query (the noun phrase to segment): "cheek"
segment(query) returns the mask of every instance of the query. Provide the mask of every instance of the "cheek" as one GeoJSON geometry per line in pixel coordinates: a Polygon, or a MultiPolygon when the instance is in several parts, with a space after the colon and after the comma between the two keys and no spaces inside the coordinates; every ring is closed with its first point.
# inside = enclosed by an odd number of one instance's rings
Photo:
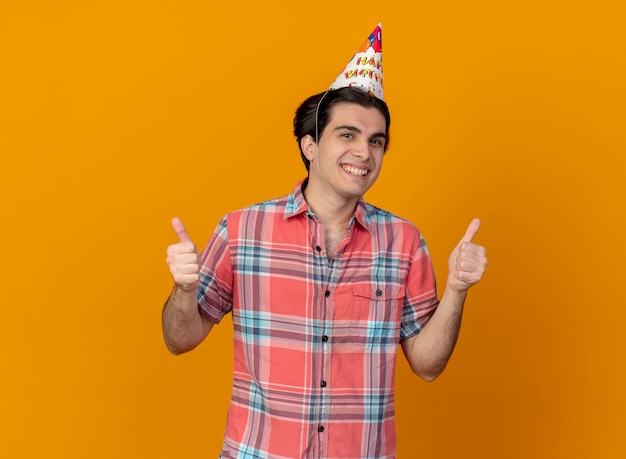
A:
{"type": "Polygon", "coordinates": [[[378,171],[382,169],[384,157],[384,152],[377,151],[371,156],[373,157],[378,171]]]}

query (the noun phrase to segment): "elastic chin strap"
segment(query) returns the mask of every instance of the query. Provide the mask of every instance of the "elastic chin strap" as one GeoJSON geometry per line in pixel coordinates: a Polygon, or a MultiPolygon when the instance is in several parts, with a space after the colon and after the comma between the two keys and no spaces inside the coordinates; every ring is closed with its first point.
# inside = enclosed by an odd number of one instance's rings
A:
{"type": "Polygon", "coordinates": [[[315,143],[318,144],[319,140],[319,133],[318,118],[319,108],[326,95],[329,93],[330,89],[328,89],[323,95],[320,99],[316,107],[315,116],[315,143]]]}

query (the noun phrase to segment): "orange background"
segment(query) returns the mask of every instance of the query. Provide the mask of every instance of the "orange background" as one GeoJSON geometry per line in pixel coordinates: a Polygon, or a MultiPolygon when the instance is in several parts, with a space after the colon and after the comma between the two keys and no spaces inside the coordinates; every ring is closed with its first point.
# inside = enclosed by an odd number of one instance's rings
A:
{"type": "Polygon", "coordinates": [[[392,112],[392,142],[381,178],[367,199],[412,220],[426,236],[443,289],[447,256],[474,215],[484,220],[477,241],[487,246],[490,262],[485,280],[470,293],[459,344],[446,372],[431,385],[411,375],[404,359],[399,366],[397,385],[398,448],[400,458],[626,458],[625,287],[626,54],[625,7],[623,1],[464,1],[381,3],[374,12],[360,4],[278,2],[122,1],[41,1],[3,2],[0,9],[0,171],[2,250],[0,341],[0,458],[197,458],[218,456],[230,392],[232,345],[228,319],[195,352],[175,358],[167,353],[161,337],[160,313],[172,283],[164,261],[166,246],[175,241],[169,218],[180,215],[197,244],[203,246],[222,213],[289,192],[305,172],[290,128],[293,111],[305,97],[325,89],[378,22],[383,22],[386,96],[392,112]]]}

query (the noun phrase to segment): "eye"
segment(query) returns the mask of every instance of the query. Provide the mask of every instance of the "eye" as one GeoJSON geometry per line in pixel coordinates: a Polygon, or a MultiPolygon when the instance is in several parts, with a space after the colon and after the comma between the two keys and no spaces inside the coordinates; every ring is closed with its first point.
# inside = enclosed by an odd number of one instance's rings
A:
{"type": "Polygon", "coordinates": [[[348,132],[343,132],[345,133],[341,133],[340,136],[347,139],[351,139],[353,138],[353,134],[348,132]]]}
{"type": "Polygon", "coordinates": [[[371,143],[376,146],[383,146],[383,141],[382,143],[381,139],[375,138],[373,139],[371,139],[370,142],[371,143]]]}

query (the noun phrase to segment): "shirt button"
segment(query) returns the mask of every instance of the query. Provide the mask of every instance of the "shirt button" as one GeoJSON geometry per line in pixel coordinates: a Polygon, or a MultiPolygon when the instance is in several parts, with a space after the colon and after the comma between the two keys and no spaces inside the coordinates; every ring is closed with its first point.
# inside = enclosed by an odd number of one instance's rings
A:
{"type": "Polygon", "coordinates": [[[324,426],[320,425],[318,427],[318,432],[323,432],[324,430],[324,426]]]}
{"type": "Polygon", "coordinates": [[[325,297],[329,297],[330,296],[330,292],[331,291],[327,290],[325,292],[325,297]]]}
{"type": "Polygon", "coordinates": [[[377,296],[381,296],[383,292],[381,291],[383,290],[378,289],[380,290],[376,290],[376,292],[375,292],[377,296]]]}
{"type": "Polygon", "coordinates": [[[327,342],[329,338],[327,335],[323,335],[322,338],[322,340],[323,342],[327,342]]]}
{"type": "Polygon", "coordinates": [[[321,387],[326,387],[327,385],[326,381],[321,381],[321,387]]]}
{"type": "Polygon", "coordinates": [[[322,249],[321,248],[318,244],[315,248],[315,249],[317,252],[321,252],[322,249]]]}

